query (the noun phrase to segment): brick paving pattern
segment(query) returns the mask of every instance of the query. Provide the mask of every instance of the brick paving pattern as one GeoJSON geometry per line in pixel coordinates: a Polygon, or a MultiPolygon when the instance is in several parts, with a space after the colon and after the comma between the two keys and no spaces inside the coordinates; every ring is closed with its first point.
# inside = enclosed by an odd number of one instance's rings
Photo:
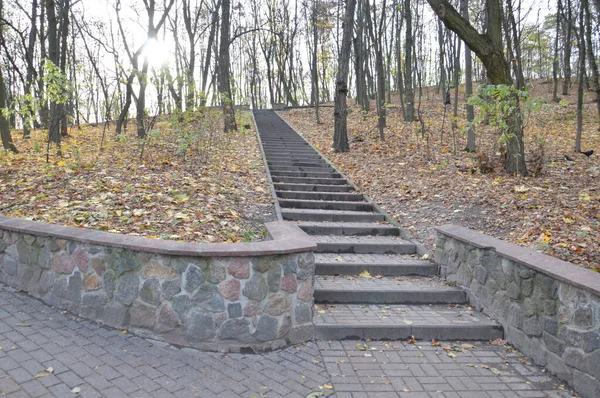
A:
{"type": "Polygon", "coordinates": [[[103,327],[49,307],[22,293],[0,285],[0,396],[12,398],[25,397],[232,397],[304,397],[313,392],[323,391],[325,397],[514,397],[570,397],[570,393],[557,389],[558,383],[509,349],[484,343],[473,343],[477,347],[456,353],[456,358],[450,358],[441,347],[433,347],[428,343],[415,345],[399,342],[369,342],[365,351],[357,350],[355,341],[336,342],[317,341],[262,355],[206,353],[190,349],[181,349],[103,327]],[[44,370],[53,367],[52,374],[44,375],[44,370]],[[82,389],[78,395],[72,392],[74,388],[82,389]]]}

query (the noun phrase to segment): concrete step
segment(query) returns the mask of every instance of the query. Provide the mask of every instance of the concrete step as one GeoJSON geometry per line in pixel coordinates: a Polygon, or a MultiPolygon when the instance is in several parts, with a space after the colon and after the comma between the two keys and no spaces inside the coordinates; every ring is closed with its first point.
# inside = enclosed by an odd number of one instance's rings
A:
{"type": "Polygon", "coordinates": [[[356,339],[395,340],[407,340],[413,335],[415,339],[428,341],[432,339],[441,340],[491,340],[503,337],[503,330],[501,325],[479,312],[474,311],[469,307],[462,305],[370,305],[345,304],[343,305],[317,305],[313,320],[317,330],[317,337],[325,340],[356,339]]]}
{"type": "Polygon", "coordinates": [[[292,152],[298,150],[310,150],[315,151],[306,143],[301,143],[293,144],[295,143],[283,144],[275,144],[263,143],[263,148],[265,151],[274,150],[284,150],[292,152]]]}
{"type": "Polygon", "coordinates": [[[460,304],[466,303],[466,295],[462,289],[446,285],[437,278],[407,276],[389,277],[373,275],[369,278],[349,275],[345,276],[316,276],[314,297],[316,303],[337,304],[460,304]]]}
{"type": "Polygon", "coordinates": [[[289,165],[285,166],[270,166],[270,172],[281,171],[295,171],[316,172],[335,172],[335,170],[328,165],[323,165],[316,167],[296,166],[292,166],[289,165]]]}
{"type": "Polygon", "coordinates": [[[267,163],[271,169],[272,166],[278,167],[282,166],[287,167],[329,167],[327,163],[323,161],[322,162],[302,161],[284,161],[286,162],[278,161],[271,161],[267,160],[267,163]]]}
{"type": "Polygon", "coordinates": [[[317,248],[316,253],[346,253],[369,254],[412,254],[416,253],[416,248],[414,244],[397,237],[383,236],[345,236],[323,235],[313,235],[317,243],[317,248]]]}
{"type": "Polygon", "coordinates": [[[324,222],[308,223],[299,223],[299,227],[307,233],[311,235],[334,235],[357,236],[399,236],[399,229],[396,227],[388,224],[366,223],[340,223],[324,222]]]}
{"type": "Polygon", "coordinates": [[[301,151],[292,151],[292,152],[284,150],[265,150],[264,152],[267,157],[294,157],[301,157],[305,156],[316,157],[322,158],[314,151],[303,150],[301,151]]]}
{"type": "Polygon", "coordinates": [[[300,161],[301,162],[318,162],[323,161],[321,157],[317,155],[266,155],[268,162],[283,162],[287,161],[296,162],[300,161]]]}
{"type": "Polygon", "coordinates": [[[325,172],[316,172],[294,171],[273,171],[270,173],[274,176],[297,177],[332,178],[342,178],[341,174],[337,173],[333,171],[325,172]]]}
{"type": "Polygon", "coordinates": [[[323,159],[320,155],[314,151],[302,150],[304,151],[290,151],[282,149],[278,150],[274,150],[268,149],[270,150],[265,150],[265,155],[268,157],[277,157],[285,159],[288,159],[292,157],[301,158],[305,157],[306,158],[314,158],[323,159]]]}
{"type": "Polygon", "coordinates": [[[302,209],[281,209],[281,214],[284,220],[295,221],[334,221],[336,222],[351,221],[379,222],[384,221],[384,217],[381,213],[367,212],[341,211],[333,210],[302,209]]]}
{"type": "MultiPolygon", "coordinates": [[[[279,204],[281,208],[310,209],[337,210],[342,210],[364,212],[371,212],[375,209],[372,204],[368,202],[331,201],[315,200],[284,199],[279,199],[279,204]]],[[[273,177],[274,181],[277,178],[273,177]]]]}
{"type": "Polygon", "coordinates": [[[284,183],[280,183],[274,182],[274,188],[278,191],[295,191],[318,192],[350,192],[354,191],[354,187],[347,185],[340,185],[318,184],[304,184],[284,183]]]}
{"type": "Polygon", "coordinates": [[[358,254],[346,253],[342,254],[334,253],[315,253],[316,274],[321,275],[357,275],[366,270],[372,275],[394,276],[413,275],[423,276],[438,275],[438,265],[425,260],[421,260],[415,255],[411,256],[407,255],[402,256],[394,255],[368,254],[358,254]]]}
{"type": "Polygon", "coordinates": [[[291,199],[314,200],[337,201],[347,201],[356,202],[363,201],[365,197],[361,194],[353,193],[330,193],[318,192],[296,191],[276,191],[277,197],[283,199],[291,199]]]}
{"type": "Polygon", "coordinates": [[[300,184],[308,184],[315,185],[313,184],[326,185],[347,185],[347,180],[342,178],[325,178],[303,177],[298,177],[272,176],[273,182],[289,183],[300,184]]]}

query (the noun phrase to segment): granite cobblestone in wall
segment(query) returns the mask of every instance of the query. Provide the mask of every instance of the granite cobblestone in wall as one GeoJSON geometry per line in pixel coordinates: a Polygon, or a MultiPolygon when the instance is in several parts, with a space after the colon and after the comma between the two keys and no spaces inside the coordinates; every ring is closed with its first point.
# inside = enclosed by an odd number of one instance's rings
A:
{"type": "MultiPolygon", "coordinates": [[[[541,366],[545,366],[548,371],[565,381],[584,397],[600,397],[600,296],[594,288],[585,288],[563,277],[553,277],[551,273],[545,273],[525,261],[513,260],[518,254],[509,253],[511,245],[504,242],[498,244],[502,249],[482,247],[479,237],[484,235],[467,234],[453,226],[439,228],[436,246],[436,261],[440,264],[442,277],[455,282],[466,290],[471,305],[503,324],[506,339],[541,366]]],[[[560,266],[577,266],[565,263],[560,266]]],[[[592,279],[598,277],[590,273],[592,279]]],[[[491,238],[485,237],[489,243],[491,238]]]]}
{"type": "Polygon", "coordinates": [[[18,289],[22,289],[48,303],[112,327],[127,329],[158,340],[214,351],[239,351],[245,349],[260,351],[279,348],[287,344],[305,341],[313,337],[312,302],[314,287],[314,256],[310,253],[239,257],[196,257],[148,253],[125,248],[111,247],[10,231],[0,230],[0,281],[18,289]]]}

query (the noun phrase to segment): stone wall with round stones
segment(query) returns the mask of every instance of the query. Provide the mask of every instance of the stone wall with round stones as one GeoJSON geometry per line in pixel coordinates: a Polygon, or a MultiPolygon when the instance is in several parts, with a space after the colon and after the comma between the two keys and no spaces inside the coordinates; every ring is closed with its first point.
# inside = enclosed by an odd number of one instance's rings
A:
{"type": "Polygon", "coordinates": [[[46,224],[0,216],[0,281],[17,289],[21,289],[51,305],[112,327],[126,329],[138,334],[175,344],[213,351],[265,351],[308,340],[315,336],[312,321],[314,280],[314,241],[296,226],[280,222],[268,223],[267,228],[273,240],[253,243],[219,244],[198,244],[156,240],[46,224]]]}
{"type": "Polygon", "coordinates": [[[470,304],[503,324],[506,339],[535,362],[570,385],[584,397],[595,398],[600,397],[600,274],[573,264],[454,225],[437,228],[436,261],[440,264],[442,277],[466,289],[470,304]]]}

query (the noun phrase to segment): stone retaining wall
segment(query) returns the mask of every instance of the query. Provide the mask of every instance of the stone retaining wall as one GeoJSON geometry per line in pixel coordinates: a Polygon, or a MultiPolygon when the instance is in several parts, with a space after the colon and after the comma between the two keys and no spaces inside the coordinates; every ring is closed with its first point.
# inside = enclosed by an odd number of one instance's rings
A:
{"type": "Polygon", "coordinates": [[[21,289],[51,305],[112,327],[126,329],[138,334],[175,344],[216,351],[264,351],[307,340],[314,336],[312,320],[315,242],[295,226],[279,222],[267,223],[267,228],[273,240],[253,243],[221,244],[201,244],[176,242],[113,234],[28,221],[0,216],[0,281],[17,289],[21,289]]]}
{"type": "Polygon", "coordinates": [[[503,324],[506,339],[538,364],[569,384],[584,397],[600,397],[600,274],[554,258],[455,225],[446,225],[438,229],[436,260],[441,266],[442,277],[466,289],[471,305],[503,324]]]}

